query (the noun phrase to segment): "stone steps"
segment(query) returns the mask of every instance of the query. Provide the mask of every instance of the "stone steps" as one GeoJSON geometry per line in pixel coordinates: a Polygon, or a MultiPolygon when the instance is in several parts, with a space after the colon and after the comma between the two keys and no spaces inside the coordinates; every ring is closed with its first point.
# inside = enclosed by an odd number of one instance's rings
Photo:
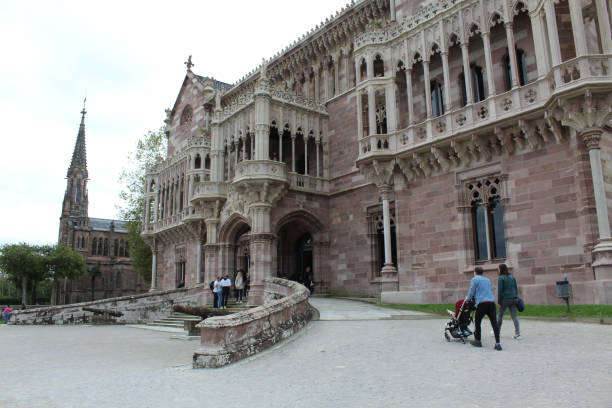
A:
{"type": "MultiPolygon", "coordinates": [[[[170,315],[163,319],[156,320],[146,325],[156,327],[162,327],[177,328],[184,329],[184,321],[196,321],[198,322],[202,320],[199,316],[195,316],[182,313],[173,312],[170,315]]],[[[228,301],[228,305],[226,311],[230,314],[238,313],[252,308],[256,306],[250,306],[245,303],[237,303],[234,301],[228,301]]],[[[212,305],[208,305],[208,307],[212,308],[212,305]]]]}

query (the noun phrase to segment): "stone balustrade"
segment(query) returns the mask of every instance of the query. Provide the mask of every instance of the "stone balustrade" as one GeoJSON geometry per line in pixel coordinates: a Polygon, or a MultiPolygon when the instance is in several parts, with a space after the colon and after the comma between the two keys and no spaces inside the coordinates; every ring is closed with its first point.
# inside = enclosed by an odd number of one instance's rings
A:
{"type": "Polygon", "coordinates": [[[301,191],[319,193],[329,193],[330,189],[329,185],[329,181],[321,177],[317,177],[295,173],[290,172],[289,177],[290,189],[301,191]]]}
{"type": "Polygon", "coordinates": [[[266,303],[250,310],[231,315],[208,318],[199,324],[201,339],[201,347],[193,354],[193,368],[210,368],[223,366],[252,355],[267,348],[299,331],[311,320],[313,312],[308,302],[309,291],[299,283],[274,277],[264,279],[264,295],[266,303]]]}
{"type": "Polygon", "coordinates": [[[271,181],[287,182],[287,169],[285,163],[271,160],[245,160],[238,163],[235,176],[232,183],[238,183],[254,179],[256,180],[261,179],[267,179],[271,181]]]}
{"type": "Polygon", "coordinates": [[[89,324],[95,321],[93,312],[84,310],[84,308],[104,309],[114,312],[122,312],[122,316],[114,318],[113,324],[142,324],[165,317],[172,312],[173,305],[177,304],[190,305],[203,305],[204,292],[209,290],[208,285],[201,284],[192,287],[113,298],[65,305],[49,306],[23,310],[15,310],[9,324],[24,325],[57,324],[89,324]]]}

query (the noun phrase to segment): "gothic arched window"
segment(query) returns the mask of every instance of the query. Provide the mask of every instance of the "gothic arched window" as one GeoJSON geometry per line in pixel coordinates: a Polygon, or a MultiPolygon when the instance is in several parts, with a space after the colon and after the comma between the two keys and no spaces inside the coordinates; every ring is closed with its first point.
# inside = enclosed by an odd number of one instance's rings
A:
{"type": "Polygon", "coordinates": [[[109,241],[108,239],[104,239],[104,245],[103,252],[103,256],[108,256],[109,254],[109,241]]]}
{"type": "Polygon", "coordinates": [[[441,84],[436,80],[430,82],[431,88],[431,93],[432,115],[433,117],[437,117],[443,115],[444,113],[443,99],[442,88],[441,84]]]}
{"type": "MultiPolygon", "coordinates": [[[[525,54],[524,50],[520,49],[516,49],[517,66],[519,74],[519,78],[518,76],[520,86],[526,85],[527,81],[527,67],[525,54]]],[[[510,90],[512,87],[512,81],[513,76],[511,66],[510,58],[507,54],[504,58],[504,63],[507,85],[507,90],[510,90]]]]}
{"type": "Polygon", "coordinates": [[[201,158],[199,154],[196,154],[196,156],[194,162],[194,168],[196,169],[200,169],[201,167],[201,158]]]}
{"type": "Polygon", "coordinates": [[[193,109],[190,105],[186,105],[183,110],[180,120],[180,125],[185,125],[191,123],[193,115],[193,109]]]}
{"type": "Polygon", "coordinates": [[[362,59],[360,66],[360,80],[362,81],[366,79],[367,77],[367,64],[365,59],[362,59]]]}
{"type": "Polygon", "coordinates": [[[92,255],[97,255],[98,251],[97,250],[97,244],[98,246],[97,238],[93,238],[92,243],[92,255]]]}
{"type": "Polygon", "coordinates": [[[501,185],[502,181],[500,177],[489,177],[482,179],[473,181],[466,184],[468,190],[470,195],[475,251],[475,258],[477,262],[482,262],[490,260],[502,259],[506,258],[505,237],[503,214],[503,208],[501,200],[501,185]]]}
{"type": "Polygon", "coordinates": [[[97,255],[103,255],[103,240],[104,239],[100,238],[98,240],[98,246],[97,255]]]}
{"type": "Polygon", "coordinates": [[[384,63],[382,58],[380,55],[376,55],[373,64],[374,77],[383,77],[384,75],[384,63]]]}

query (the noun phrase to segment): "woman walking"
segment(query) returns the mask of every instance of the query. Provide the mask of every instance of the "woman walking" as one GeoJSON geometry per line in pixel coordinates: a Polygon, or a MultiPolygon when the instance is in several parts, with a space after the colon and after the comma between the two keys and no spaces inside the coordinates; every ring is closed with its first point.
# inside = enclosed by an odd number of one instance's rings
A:
{"type": "Polygon", "coordinates": [[[517,340],[521,338],[520,333],[520,327],[517,314],[518,292],[516,280],[513,275],[508,272],[508,267],[504,264],[500,264],[499,267],[498,290],[498,303],[500,306],[497,322],[498,321],[499,332],[501,332],[502,320],[506,309],[509,308],[515,329],[515,333],[513,338],[517,340]]]}

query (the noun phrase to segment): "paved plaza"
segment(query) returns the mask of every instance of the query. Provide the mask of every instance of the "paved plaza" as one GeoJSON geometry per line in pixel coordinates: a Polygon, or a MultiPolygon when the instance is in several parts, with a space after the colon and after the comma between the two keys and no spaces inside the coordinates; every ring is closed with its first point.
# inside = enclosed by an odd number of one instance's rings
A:
{"type": "Polygon", "coordinates": [[[448,343],[442,337],[445,319],[421,313],[385,309],[361,302],[317,298],[310,301],[320,312],[321,320],[312,322],[299,334],[261,354],[220,369],[191,370],[191,359],[198,342],[171,339],[171,333],[120,326],[0,326],[0,368],[1,378],[0,407],[20,408],[51,407],[237,407],[490,407],[494,406],[535,407],[609,407],[612,399],[612,326],[592,324],[548,322],[522,319],[523,340],[512,340],[512,322],[506,320],[502,334],[503,352],[494,351],[487,320],[484,324],[484,346],[481,350],[458,342],[448,343]]]}

